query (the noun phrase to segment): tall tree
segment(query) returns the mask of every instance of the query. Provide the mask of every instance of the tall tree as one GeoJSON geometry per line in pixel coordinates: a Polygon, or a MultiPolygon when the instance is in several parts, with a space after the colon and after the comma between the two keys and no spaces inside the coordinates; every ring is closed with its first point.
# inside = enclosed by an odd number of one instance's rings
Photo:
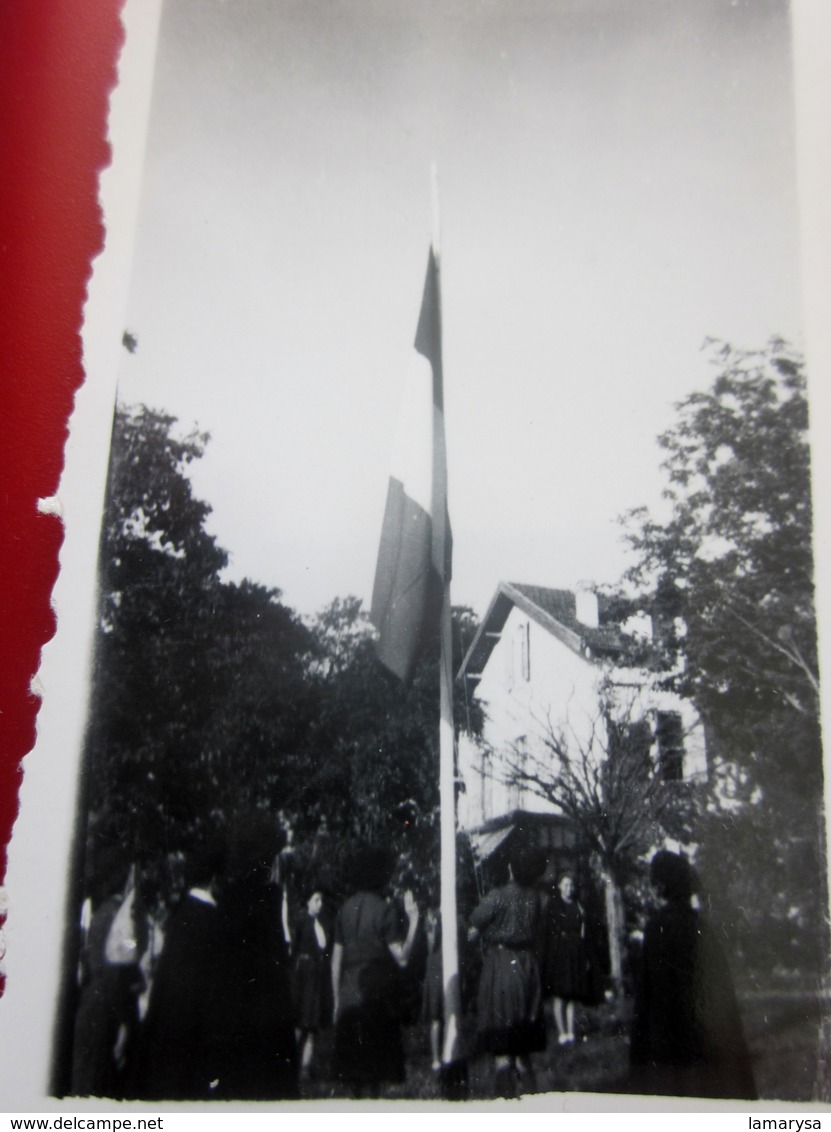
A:
{"type": "Polygon", "coordinates": [[[88,743],[89,805],[92,826],[102,835],[129,840],[137,857],[181,849],[203,831],[226,820],[229,809],[243,801],[279,803],[282,765],[295,741],[305,700],[308,632],[279,599],[279,592],[248,582],[233,585],[220,578],[228,557],[205,528],[211,507],[194,496],[187,466],[203,455],[208,437],[195,431],[180,436],[173,417],[149,409],[118,406],[114,422],[111,465],[100,554],[100,616],[88,743]]]}
{"type": "Polygon", "coordinates": [[[715,790],[701,827],[702,856],[727,919],[743,918],[742,938],[771,941],[787,934],[790,956],[814,954],[823,935],[824,875],[821,812],[822,780],[814,594],[808,410],[803,360],[787,343],[773,338],[763,350],[743,351],[721,342],[709,342],[710,359],[718,372],[710,391],[692,394],[677,406],[677,423],[659,438],[664,456],[666,514],[656,516],[641,508],[625,517],[629,541],[638,558],[627,579],[640,591],[661,632],[666,680],[695,701],[706,724],[715,790]],[[740,848],[738,857],[724,851],[727,845],[740,848]]]}

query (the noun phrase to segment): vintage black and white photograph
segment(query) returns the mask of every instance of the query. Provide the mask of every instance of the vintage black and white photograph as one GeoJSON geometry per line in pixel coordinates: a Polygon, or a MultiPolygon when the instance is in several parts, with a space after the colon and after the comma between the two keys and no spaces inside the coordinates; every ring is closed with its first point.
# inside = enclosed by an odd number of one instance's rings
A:
{"type": "Polygon", "coordinates": [[[829,1098],[828,902],[813,545],[809,392],[800,275],[792,26],[788,0],[167,0],[162,4],[98,554],[94,640],[53,1046],[52,1094],[119,1101],[551,1101],[559,1094],[807,1102],[829,1098]]]}

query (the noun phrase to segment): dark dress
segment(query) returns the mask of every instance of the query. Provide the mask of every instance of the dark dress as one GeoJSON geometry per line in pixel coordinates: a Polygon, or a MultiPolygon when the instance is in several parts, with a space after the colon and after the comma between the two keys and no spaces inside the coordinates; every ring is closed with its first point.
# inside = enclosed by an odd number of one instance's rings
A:
{"type": "Polygon", "coordinates": [[[300,925],[296,936],[292,992],[296,1027],[307,1032],[316,1032],[330,1025],[332,1020],[331,954],[332,928],[321,923],[326,939],[325,945],[321,947],[315,928],[315,919],[310,915],[306,915],[300,925]]]}
{"type": "Polygon", "coordinates": [[[544,919],[543,938],[542,979],[544,995],[572,1001],[587,1001],[590,996],[589,989],[585,918],[581,905],[575,899],[567,903],[557,891],[548,903],[544,919]]]}
{"type": "Polygon", "coordinates": [[[139,1099],[158,1100],[209,1100],[215,1095],[210,1085],[218,1076],[217,1063],[221,1038],[214,1014],[214,996],[222,973],[218,966],[217,938],[218,932],[218,911],[214,904],[188,893],[172,911],[165,926],[164,943],[153,980],[149,1004],[139,1043],[134,1092],[139,1099]]]}
{"type": "Polygon", "coordinates": [[[231,882],[218,901],[219,925],[217,944],[218,975],[214,1005],[217,1032],[223,1035],[217,1054],[217,1085],[212,1096],[224,1100],[270,1100],[299,1098],[298,1067],[290,984],[291,966],[282,926],[282,890],[258,872],[231,882]]]}
{"type": "Polygon", "coordinates": [[[479,1049],[495,1054],[522,1055],[545,1048],[546,1041],[540,977],[535,952],[540,926],[540,903],[536,891],[511,883],[489,891],[471,916],[471,923],[481,934],[485,948],[477,1005],[477,1033],[479,1049]]]}
{"type": "Polygon", "coordinates": [[[631,1038],[631,1091],[657,1094],[721,1098],[754,1099],[757,1094],[730,974],[723,952],[710,927],[687,902],[669,903],[651,915],[645,931],[641,968],[637,982],[631,1038]]]}
{"type": "Polygon", "coordinates": [[[389,944],[402,939],[400,922],[394,906],[372,892],[359,892],[348,899],[338,914],[335,930],[335,942],[343,948],[333,1063],[333,1074],[350,1085],[376,1085],[382,1082],[404,1081],[405,1069],[401,1029],[401,991],[404,984],[400,971],[389,950],[389,944]]]}

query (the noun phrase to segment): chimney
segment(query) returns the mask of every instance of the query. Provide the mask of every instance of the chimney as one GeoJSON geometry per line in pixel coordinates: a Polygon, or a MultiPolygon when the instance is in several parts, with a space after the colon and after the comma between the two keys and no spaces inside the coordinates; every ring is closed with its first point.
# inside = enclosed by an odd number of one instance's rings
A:
{"type": "Polygon", "coordinates": [[[584,626],[595,629],[599,627],[599,619],[598,602],[596,593],[586,590],[578,590],[575,595],[576,603],[576,619],[584,626]]]}

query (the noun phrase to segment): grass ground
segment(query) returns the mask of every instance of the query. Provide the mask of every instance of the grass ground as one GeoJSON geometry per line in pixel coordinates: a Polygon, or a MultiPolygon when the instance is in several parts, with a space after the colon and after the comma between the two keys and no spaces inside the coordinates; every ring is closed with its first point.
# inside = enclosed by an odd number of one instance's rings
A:
{"type": "Polygon", "coordinates": [[[797,1101],[814,1099],[826,1102],[831,1101],[831,1003],[810,992],[788,991],[754,993],[741,1000],[743,1019],[760,1095],[766,1098],[797,1101]]]}
{"type": "MultiPolygon", "coordinates": [[[[763,1099],[787,1101],[831,1100],[831,1064],[826,1043],[820,1038],[823,1021],[828,1026],[829,1004],[808,993],[773,993],[748,996],[741,1004],[759,1094],[763,1099]]],[[[549,1049],[532,1057],[537,1092],[625,1092],[628,1069],[628,1003],[618,1012],[607,1006],[577,1012],[579,1041],[563,1048],[549,1038],[549,1049]]],[[[427,1031],[422,1025],[405,1029],[407,1081],[384,1091],[384,1099],[441,1100],[439,1082],[431,1069],[427,1031]]],[[[331,1031],[319,1036],[317,1056],[318,1073],[305,1094],[308,1099],[331,1099],[344,1096],[343,1090],[327,1076],[332,1040],[331,1031]]],[[[472,1101],[493,1099],[492,1058],[480,1055],[468,1058],[468,1099],[472,1101]]],[[[469,1048],[473,1048],[471,1020],[467,1018],[463,1032],[469,1048]]]]}

